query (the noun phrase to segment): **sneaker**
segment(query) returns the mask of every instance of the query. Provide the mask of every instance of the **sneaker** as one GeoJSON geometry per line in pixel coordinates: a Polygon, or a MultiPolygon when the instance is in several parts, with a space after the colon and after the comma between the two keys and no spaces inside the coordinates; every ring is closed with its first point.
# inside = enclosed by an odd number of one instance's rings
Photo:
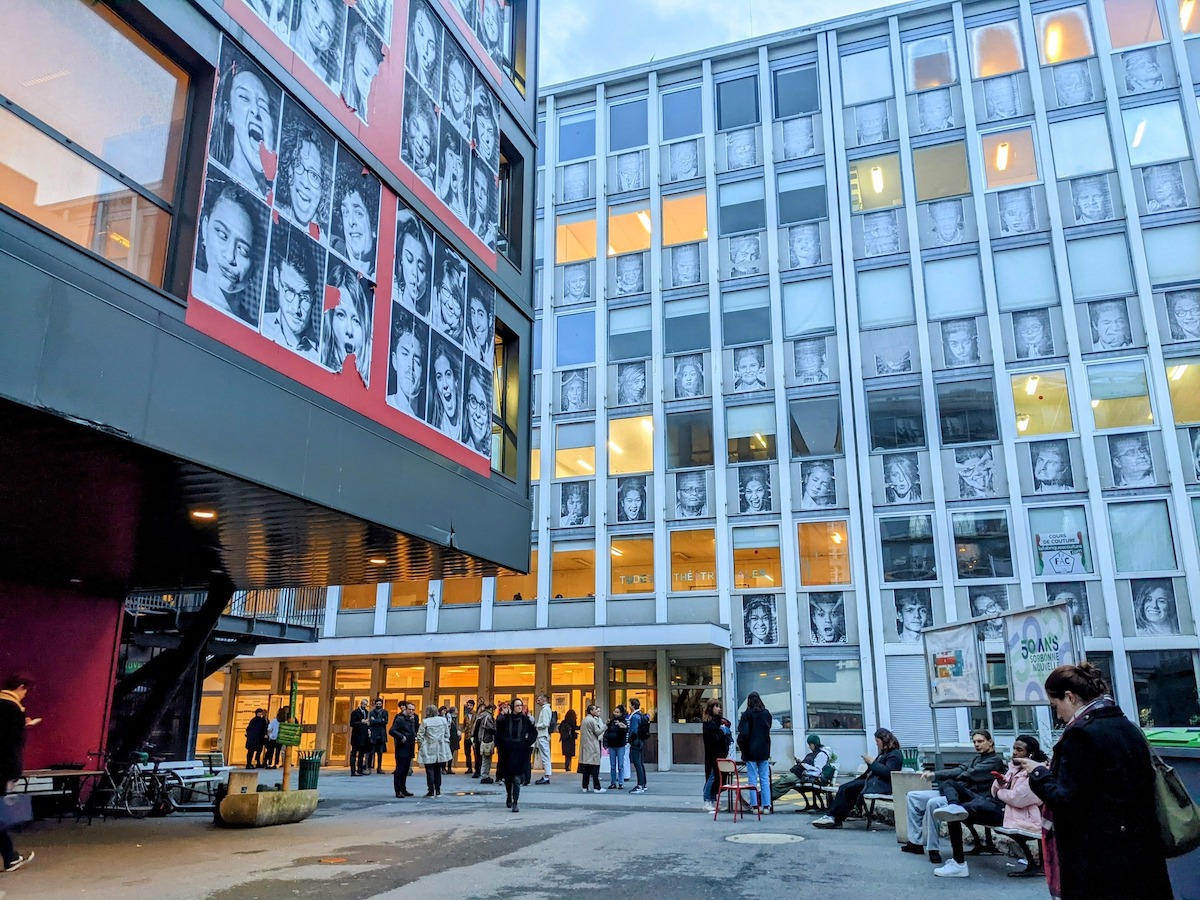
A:
{"type": "Polygon", "coordinates": [[[963,821],[967,819],[969,814],[962,805],[954,804],[950,804],[934,810],[933,815],[934,819],[940,822],[950,822],[963,821]]]}
{"type": "Polygon", "coordinates": [[[715,813],[715,805],[706,801],[703,806],[704,813],[715,813]]]}
{"type": "Polygon", "coordinates": [[[490,777],[485,777],[480,779],[480,784],[493,784],[496,782],[490,777]]]}
{"type": "Polygon", "coordinates": [[[33,860],[35,856],[35,851],[31,851],[27,856],[19,856],[13,861],[7,864],[4,868],[4,872],[11,872],[15,871],[33,860]]]}
{"type": "Polygon", "coordinates": [[[512,813],[518,813],[519,811],[519,806],[515,803],[514,803],[511,808],[512,813]]]}
{"type": "Polygon", "coordinates": [[[901,846],[902,852],[924,855],[925,851],[923,846],[910,841],[901,846]]]}
{"type": "Polygon", "coordinates": [[[631,790],[630,794],[641,794],[646,792],[644,787],[638,786],[631,790]]]}
{"type": "Polygon", "coordinates": [[[933,871],[935,875],[941,877],[952,877],[965,878],[969,877],[969,867],[965,862],[960,863],[952,859],[933,871]]]}
{"type": "Polygon", "coordinates": [[[812,823],[814,827],[825,829],[830,829],[841,828],[842,824],[838,822],[830,816],[826,815],[819,818],[812,823]]]}
{"type": "Polygon", "coordinates": [[[608,789],[602,787],[600,788],[596,788],[595,791],[597,793],[603,793],[607,792],[608,789]]]}
{"type": "Polygon", "coordinates": [[[940,865],[943,861],[939,850],[934,850],[929,851],[929,860],[931,864],[940,865]]]}
{"type": "Polygon", "coordinates": [[[585,787],[580,791],[583,793],[591,793],[591,789],[589,787],[585,787]]]}
{"type": "Polygon", "coordinates": [[[624,788],[623,783],[619,783],[615,786],[617,790],[623,790],[624,788]]]}
{"type": "Polygon", "coordinates": [[[614,783],[611,783],[608,788],[608,790],[616,790],[618,786],[614,783]]]}
{"type": "Polygon", "coordinates": [[[538,779],[534,783],[538,785],[545,785],[550,783],[550,779],[547,777],[543,777],[538,779]]]}

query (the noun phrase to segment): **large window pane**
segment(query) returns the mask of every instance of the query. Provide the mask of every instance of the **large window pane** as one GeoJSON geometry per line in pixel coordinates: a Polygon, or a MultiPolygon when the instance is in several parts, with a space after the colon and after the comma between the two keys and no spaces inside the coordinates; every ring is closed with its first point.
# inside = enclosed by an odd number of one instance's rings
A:
{"type": "Polygon", "coordinates": [[[917,200],[922,201],[967,194],[970,190],[965,143],[960,141],[915,150],[913,155],[917,189],[917,200]]]}
{"type": "Polygon", "coordinates": [[[844,584],[851,582],[848,524],[844,519],[831,521],[800,523],[797,528],[800,563],[800,576],[802,584],[814,586],[844,584]]]}
{"type": "Polygon", "coordinates": [[[749,693],[757,692],[771,715],[773,731],[793,728],[791,705],[790,670],[787,660],[737,662],[736,667],[737,699],[736,718],[745,710],[749,693]]]}
{"type": "Polygon", "coordinates": [[[860,731],[864,728],[861,667],[858,659],[810,659],[803,662],[805,707],[808,731],[835,731],[847,730],[860,731]]]}
{"type": "Polygon", "coordinates": [[[609,315],[609,361],[647,358],[652,354],[651,339],[651,310],[648,305],[628,308],[612,310],[609,315]]]}
{"type": "Polygon", "coordinates": [[[828,214],[824,168],[819,168],[780,174],[777,180],[779,223],[783,225],[826,218],[828,214]]]}
{"type": "Polygon", "coordinates": [[[726,429],[728,461],[732,463],[748,461],[761,461],[776,459],[776,428],[773,404],[752,404],[743,406],[734,406],[726,408],[726,429]]]}
{"type": "Polygon", "coordinates": [[[653,537],[647,536],[613,537],[610,546],[611,586],[610,590],[612,595],[651,593],[655,591],[653,537]]]}
{"type": "Polygon", "coordinates": [[[425,606],[428,602],[430,591],[430,584],[428,579],[414,581],[394,582],[391,585],[390,607],[396,608],[425,606]]]}
{"type": "Polygon", "coordinates": [[[671,580],[670,591],[716,591],[716,561],[715,532],[710,529],[684,531],[671,531],[670,536],[671,580]]]}
{"type": "Polygon", "coordinates": [[[590,311],[566,315],[561,315],[556,318],[557,335],[556,344],[556,366],[566,366],[593,363],[595,359],[595,311],[590,311]]]}
{"type": "Polygon", "coordinates": [[[765,228],[766,223],[764,183],[761,179],[722,185],[719,189],[719,232],[721,236],[765,228]]]}
{"type": "Polygon", "coordinates": [[[1200,700],[1197,693],[1195,651],[1185,649],[1130,652],[1129,657],[1141,727],[1185,727],[1192,726],[1200,714],[1200,700]]]}
{"type": "Polygon", "coordinates": [[[653,468],[653,423],[650,416],[610,419],[608,445],[610,474],[622,474],[648,472],[653,468]]]}
{"type": "Polygon", "coordinates": [[[1144,363],[1140,359],[1120,362],[1088,366],[1088,375],[1092,409],[1096,428],[1100,429],[1148,426],[1154,422],[1149,395],[1144,363]]]}
{"type": "Polygon", "coordinates": [[[718,83],[716,87],[717,113],[717,130],[722,131],[757,124],[759,121],[757,76],[752,75],[718,83]]]}
{"type": "Polygon", "coordinates": [[[915,319],[915,304],[910,271],[908,265],[859,272],[857,278],[860,327],[865,329],[912,323],[915,319]]]}
{"type": "Polygon", "coordinates": [[[610,207],[608,213],[608,255],[611,256],[649,249],[651,241],[651,230],[652,224],[649,207],[635,203],[610,207]]]}
{"type": "Polygon", "coordinates": [[[999,439],[998,425],[996,416],[994,391],[991,379],[942,383],[936,386],[937,390],[942,445],[995,441],[999,439]]]}
{"type": "Polygon", "coordinates": [[[768,288],[758,288],[747,290],[722,293],[721,299],[723,334],[723,340],[726,347],[752,343],[765,343],[771,339],[770,310],[770,300],[768,288]]]}
{"type": "Polygon", "coordinates": [[[648,141],[647,99],[644,98],[614,105],[609,108],[609,151],[616,151],[629,148],[645,146],[648,141]]]}
{"type": "Polygon", "coordinates": [[[1187,35],[1200,35],[1200,10],[1197,10],[1195,0],[1178,0],[1179,19],[1183,33],[1187,35]]]}
{"type": "Polygon", "coordinates": [[[495,597],[498,602],[514,600],[535,600],[537,596],[537,574],[538,552],[536,547],[531,550],[530,571],[528,575],[514,574],[505,574],[497,575],[496,580],[495,597]]]}
{"type": "MultiPolygon", "coordinates": [[[[70,0],[10,0],[0,5],[0,33],[5,35],[5,52],[0,55],[0,86],[8,99],[167,201],[173,200],[186,108],[188,81],[186,73],[134,31],[104,5],[70,0]]],[[[75,196],[87,196],[52,159],[22,154],[28,164],[39,162],[46,172],[54,172],[57,181],[65,192],[72,183],[78,188],[75,196]]],[[[44,206],[46,186],[39,189],[37,205],[44,206]]],[[[0,147],[13,148],[6,134],[0,141],[0,147]]],[[[104,193],[114,192],[116,184],[104,189],[104,193]]]]}
{"type": "Polygon", "coordinates": [[[561,425],[557,427],[554,478],[588,477],[595,475],[595,425],[591,422],[584,423],[561,425]]]}
{"type": "Polygon", "coordinates": [[[1163,32],[1155,0],[1104,0],[1104,6],[1111,46],[1115,49],[1143,44],[1158,42],[1163,40],[1163,32]]]}
{"type": "Polygon", "coordinates": [[[979,79],[1017,72],[1025,68],[1019,23],[1015,19],[970,29],[968,39],[973,77],[979,79]]]}
{"type": "Polygon", "coordinates": [[[1128,246],[1123,233],[1067,241],[1067,251],[1072,290],[1076,299],[1117,294],[1130,293],[1134,291],[1128,246]]]}
{"type": "Polygon", "coordinates": [[[906,85],[909,92],[923,91],[957,82],[957,67],[954,53],[953,38],[949,35],[938,35],[906,43],[903,48],[905,60],[906,85]]]}
{"type": "Polygon", "coordinates": [[[663,246],[702,241],[708,239],[706,195],[704,191],[682,194],[664,195],[662,203],[663,246]]]}
{"type": "Polygon", "coordinates": [[[929,515],[911,516],[879,519],[882,561],[885,582],[930,581],[937,579],[936,557],[933,538],[932,519],[929,515]]]}
{"type": "Polygon", "coordinates": [[[1094,51],[1088,14],[1086,6],[1078,6],[1036,16],[1035,25],[1039,40],[1039,56],[1044,66],[1092,56],[1094,51]]]}
{"type": "Polygon", "coordinates": [[[1013,574],[1012,557],[1009,539],[1007,514],[1003,512],[986,512],[952,513],[952,524],[955,547],[955,557],[958,577],[963,579],[1009,577],[1013,574]]]}
{"type": "Polygon", "coordinates": [[[667,464],[669,469],[689,468],[712,465],[714,457],[713,442],[712,413],[707,411],[671,414],[666,417],[667,436],[667,464]]]}
{"type": "Polygon", "coordinates": [[[553,544],[551,571],[551,596],[555,599],[566,599],[595,597],[595,549],[592,541],[577,541],[563,542],[559,541],[553,544]]]}
{"type": "Polygon", "coordinates": [[[1029,437],[1052,434],[1069,433],[1074,430],[1069,396],[1067,375],[1065,370],[1052,370],[1036,373],[1011,376],[1011,386],[1015,409],[1017,433],[1021,436],[1029,437]]]}
{"type": "Polygon", "coordinates": [[[993,257],[999,308],[1003,311],[1026,308],[1046,307],[1058,303],[1057,286],[1052,254],[1048,244],[994,252],[993,257]]]}
{"type": "Polygon", "coordinates": [[[1189,150],[1180,107],[1177,102],[1172,102],[1121,110],[1131,166],[1140,166],[1188,157],[1189,150]]]}
{"type": "Polygon", "coordinates": [[[1056,177],[1062,179],[1076,176],[1108,171],[1114,168],[1106,116],[1098,115],[1051,123],[1050,128],[1056,177]]]}
{"type": "Polygon", "coordinates": [[[871,449],[875,451],[925,447],[925,437],[922,400],[919,386],[867,392],[868,417],[870,425],[871,449]]]}
{"type": "MultiPolygon", "coordinates": [[[[1031,550],[1034,556],[1035,575],[1062,576],[1094,572],[1094,566],[1085,510],[1082,506],[1066,507],[1036,507],[1029,510],[1031,550]]],[[[1084,610],[1086,614],[1086,591],[1083,591],[1084,610]]]]}
{"type": "Polygon", "coordinates": [[[339,609],[343,611],[352,610],[373,610],[376,605],[377,590],[374,584],[366,585],[347,585],[342,587],[339,603],[339,609]]]}
{"type": "Polygon", "coordinates": [[[701,86],[696,86],[672,91],[662,94],[660,100],[662,108],[662,140],[669,141],[702,133],[702,111],[701,86]]]}
{"type": "Polygon", "coordinates": [[[799,458],[817,456],[840,455],[843,451],[843,436],[840,412],[840,401],[838,397],[823,397],[803,400],[794,400],[789,403],[790,437],[792,458],[799,458]]]}
{"type": "Polygon", "coordinates": [[[818,111],[820,106],[817,71],[815,65],[774,72],[774,91],[775,119],[782,119],[818,111]]]}
{"type": "Polygon", "coordinates": [[[833,332],[836,323],[832,280],[823,278],[797,282],[783,283],[782,288],[782,300],[784,320],[784,336],[789,338],[822,333],[833,332]]]}
{"type": "Polygon", "coordinates": [[[894,92],[889,49],[885,47],[841,57],[841,70],[843,101],[845,107],[893,96],[894,92]]]}
{"type": "Polygon", "coordinates": [[[1037,181],[1039,177],[1032,130],[1027,127],[1008,131],[982,135],[982,147],[987,189],[1019,185],[1037,181]]]}
{"type": "Polygon", "coordinates": [[[563,162],[588,157],[595,156],[595,110],[559,116],[558,141],[558,161],[563,162]]]}
{"type": "Polygon", "coordinates": [[[1168,387],[1170,394],[1175,425],[1180,425],[1200,422],[1200,357],[1169,360],[1167,371],[1168,375],[1168,387]]]}
{"type": "Polygon", "coordinates": [[[928,317],[932,319],[984,314],[985,304],[982,289],[982,277],[978,256],[968,256],[928,261],[924,267],[926,305],[928,317]]]}
{"type": "Polygon", "coordinates": [[[776,590],[782,585],[778,525],[733,528],[732,533],[733,561],[734,569],[733,585],[735,590],[750,589],[776,590]]]}
{"type": "Polygon", "coordinates": [[[557,217],[555,256],[557,264],[594,259],[596,255],[596,221],[594,211],[557,217]]]}
{"type": "Polygon", "coordinates": [[[1200,259],[1194,251],[1196,247],[1200,247],[1200,223],[1182,223],[1173,225],[1144,230],[1143,234],[1149,274],[1151,282],[1157,284],[1191,280],[1200,275],[1200,259]]]}
{"type": "Polygon", "coordinates": [[[1113,544],[1116,569],[1121,574],[1148,572],[1173,571],[1177,566],[1168,508],[1166,501],[1146,501],[1140,502],[1109,504],[1108,515],[1113,544]]]}
{"type": "Polygon", "coordinates": [[[710,342],[710,330],[708,297],[703,297],[669,301],[664,303],[664,349],[668,354],[709,348],[710,342]]]}
{"type": "Polygon", "coordinates": [[[448,577],[443,579],[441,602],[442,606],[476,604],[481,603],[482,595],[483,580],[481,576],[467,576],[463,577],[448,577]]]}
{"type": "Polygon", "coordinates": [[[900,173],[899,157],[896,153],[850,161],[850,178],[851,209],[856,212],[900,206],[904,201],[903,188],[900,173]]]}

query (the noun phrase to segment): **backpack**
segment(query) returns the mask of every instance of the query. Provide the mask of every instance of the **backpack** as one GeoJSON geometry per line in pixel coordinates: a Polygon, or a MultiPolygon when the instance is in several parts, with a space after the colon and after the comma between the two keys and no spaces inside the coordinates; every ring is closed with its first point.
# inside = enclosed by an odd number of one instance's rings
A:
{"type": "Polygon", "coordinates": [[[552,710],[549,727],[549,732],[552,733],[557,731],[559,722],[558,719],[558,715],[556,710],[552,710]]]}
{"type": "Polygon", "coordinates": [[[650,721],[647,714],[641,713],[638,725],[637,734],[639,741],[644,741],[650,738],[650,721]]]}

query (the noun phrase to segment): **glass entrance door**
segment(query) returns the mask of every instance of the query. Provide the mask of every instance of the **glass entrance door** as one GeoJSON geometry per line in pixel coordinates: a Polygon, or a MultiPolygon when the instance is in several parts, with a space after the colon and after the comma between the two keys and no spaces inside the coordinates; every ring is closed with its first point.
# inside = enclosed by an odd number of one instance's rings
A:
{"type": "MultiPolygon", "coordinates": [[[[552,709],[556,712],[560,723],[565,719],[568,711],[573,710],[576,715],[576,724],[582,721],[588,705],[594,702],[595,695],[594,660],[579,661],[551,661],[550,666],[551,685],[550,698],[552,709]]],[[[556,768],[561,768],[565,761],[562,751],[561,738],[556,734],[550,734],[551,760],[556,768]]],[[[577,736],[575,759],[572,765],[577,767],[578,753],[578,740],[577,736]]]]}
{"type": "Polygon", "coordinates": [[[371,670],[368,666],[360,668],[338,668],[334,674],[334,689],[332,695],[329,741],[328,763],[348,766],[350,746],[350,714],[364,698],[371,706],[370,686],[371,670]]]}

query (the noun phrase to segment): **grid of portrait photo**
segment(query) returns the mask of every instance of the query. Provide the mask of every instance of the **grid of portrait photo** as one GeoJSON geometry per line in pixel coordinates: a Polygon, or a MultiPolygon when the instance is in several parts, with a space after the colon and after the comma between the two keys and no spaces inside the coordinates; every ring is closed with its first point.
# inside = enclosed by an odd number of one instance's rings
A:
{"type": "Polygon", "coordinates": [[[498,67],[504,68],[510,63],[508,49],[510,42],[512,6],[505,0],[442,0],[442,5],[455,10],[462,18],[478,39],[484,50],[498,67]]]}
{"type": "Polygon", "coordinates": [[[364,383],[369,385],[370,358],[381,182],[230,41],[222,42],[191,291],[195,298],[260,332],[265,338],[326,369],[341,373],[349,357],[364,383]]]}
{"type": "Polygon", "coordinates": [[[391,312],[387,402],[394,408],[426,424],[487,459],[491,456],[492,406],[496,292],[489,282],[402,201],[397,214],[395,266],[391,312]]]}
{"type": "Polygon", "coordinates": [[[401,160],[488,248],[495,250],[499,216],[498,175],[500,153],[498,97],[425,0],[414,0],[410,7],[406,61],[401,160]]]}
{"type": "Polygon", "coordinates": [[[368,103],[372,87],[391,40],[393,0],[357,0],[352,4],[339,0],[244,0],[251,10],[270,27],[289,48],[333,91],[339,94],[362,121],[368,122],[368,103]]]}

